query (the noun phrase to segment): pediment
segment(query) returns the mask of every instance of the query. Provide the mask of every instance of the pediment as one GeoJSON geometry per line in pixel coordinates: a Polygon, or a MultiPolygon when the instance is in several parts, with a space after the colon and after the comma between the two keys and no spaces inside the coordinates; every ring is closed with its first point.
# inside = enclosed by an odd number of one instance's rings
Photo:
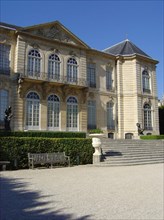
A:
{"type": "Polygon", "coordinates": [[[66,28],[61,24],[57,21],[55,22],[54,22],[38,25],[33,26],[25,28],[24,28],[21,30],[27,33],[27,32],[33,35],[38,36],[52,40],[57,40],[61,42],[67,43],[75,45],[77,45],[89,48],[89,46],[87,45],[82,41],[66,28]]]}

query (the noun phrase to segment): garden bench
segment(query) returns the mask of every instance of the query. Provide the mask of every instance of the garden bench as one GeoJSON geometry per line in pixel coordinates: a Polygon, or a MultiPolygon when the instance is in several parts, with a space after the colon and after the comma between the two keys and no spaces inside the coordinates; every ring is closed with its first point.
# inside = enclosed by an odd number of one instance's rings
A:
{"type": "Polygon", "coordinates": [[[54,152],[52,153],[28,153],[28,162],[29,168],[30,168],[34,169],[34,165],[51,165],[51,169],[54,164],[61,164],[70,166],[70,157],[65,155],[65,152],[54,152]]]}
{"type": "Polygon", "coordinates": [[[5,171],[6,170],[6,166],[11,163],[9,162],[11,161],[0,161],[0,165],[2,165],[2,170],[5,171]]]}

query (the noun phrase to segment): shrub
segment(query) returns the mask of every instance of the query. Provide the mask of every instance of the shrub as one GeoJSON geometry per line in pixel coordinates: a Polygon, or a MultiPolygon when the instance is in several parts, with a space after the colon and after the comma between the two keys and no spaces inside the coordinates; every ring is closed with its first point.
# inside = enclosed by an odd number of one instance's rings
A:
{"type": "Polygon", "coordinates": [[[94,134],[96,133],[99,134],[104,132],[100,129],[98,128],[97,128],[98,129],[94,129],[88,130],[89,135],[90,134],[94,134]]]}
{"type": "Polygon", "coordinates": [[[67,156],[70,156],[71,163],[72,165],[77,164],[77,160],[79,156],[80,165],[81,164],[87,164],[92,163],[93,147],[92,149],[91,139],[74,138],[65,138],[59,139],[61,138],[54,139],[56,138],[26,137],[0,137],[0,160],[9,160],[11,163],[11,168],[14,168],[14,160],[17,159],[18,163],[18,168],[27,168],[28,166],[28,155],[27,157],[28,152],[31,153],[35,153],[56,152],[65,152],[67,156]]]}
{"type": "Polygon", "coordinates": [[[141,139],[146,140],[151,140],[164,139],[164,135],[146,135],[144,136],[140,136],[141,139]]]}
{"type": "Polygon", "coordinates": [[[27,132],[21,131],[14,131],[10,132],[2,131],[0,133],[0,137],[5,137],[6,135],[6,137],[10,136],[19,137],[38,137],[55,138],[86,138],[86,133],[84,132],[61,132],[45,131],[25,131],[27,132]]]}

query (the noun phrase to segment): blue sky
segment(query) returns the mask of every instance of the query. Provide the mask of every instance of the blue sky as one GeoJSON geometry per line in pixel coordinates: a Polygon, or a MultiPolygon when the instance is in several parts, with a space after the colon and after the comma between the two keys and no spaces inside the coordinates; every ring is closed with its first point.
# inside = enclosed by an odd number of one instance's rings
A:
{"type": "Polygon", "coordinates": [[[26,1],[21,0],[19,1],[0,0],[0,20],[7,23],[14,24],[18,26],[28,26],[58,20],[71,31],[87,44],[91,47],[98,50],[102,50],[126,39],[127,38],[135,44],[147,54],[160,62],[157,66],[157,76],[158,98],[161,98],[164,93],[164,37],[164,0],[130,1],[119,0],[112,1],[108,0],[104,1],[102,0],[96,1],[92,0],[70,1],[71,0],[63,1],[64,0],[56,1],[34,1],[30,0],[26,1]]]}

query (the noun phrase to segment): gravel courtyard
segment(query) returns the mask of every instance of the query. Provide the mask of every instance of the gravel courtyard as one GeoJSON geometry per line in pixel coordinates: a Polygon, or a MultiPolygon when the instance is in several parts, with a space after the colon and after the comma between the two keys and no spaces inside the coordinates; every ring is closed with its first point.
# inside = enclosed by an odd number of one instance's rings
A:
{"type": "Polygon", "coordinates": [[[164,170],[164,164],[158,164],[154,165],[131,166],[125,167],[102,167],[82,166],[61,168],[9,171],[0,172],[0,219],[3,220],[85,220],[123,220],[121,219],[130,220],[160,220],[164,219],[164,178],[163,174],[164,170]]]}

